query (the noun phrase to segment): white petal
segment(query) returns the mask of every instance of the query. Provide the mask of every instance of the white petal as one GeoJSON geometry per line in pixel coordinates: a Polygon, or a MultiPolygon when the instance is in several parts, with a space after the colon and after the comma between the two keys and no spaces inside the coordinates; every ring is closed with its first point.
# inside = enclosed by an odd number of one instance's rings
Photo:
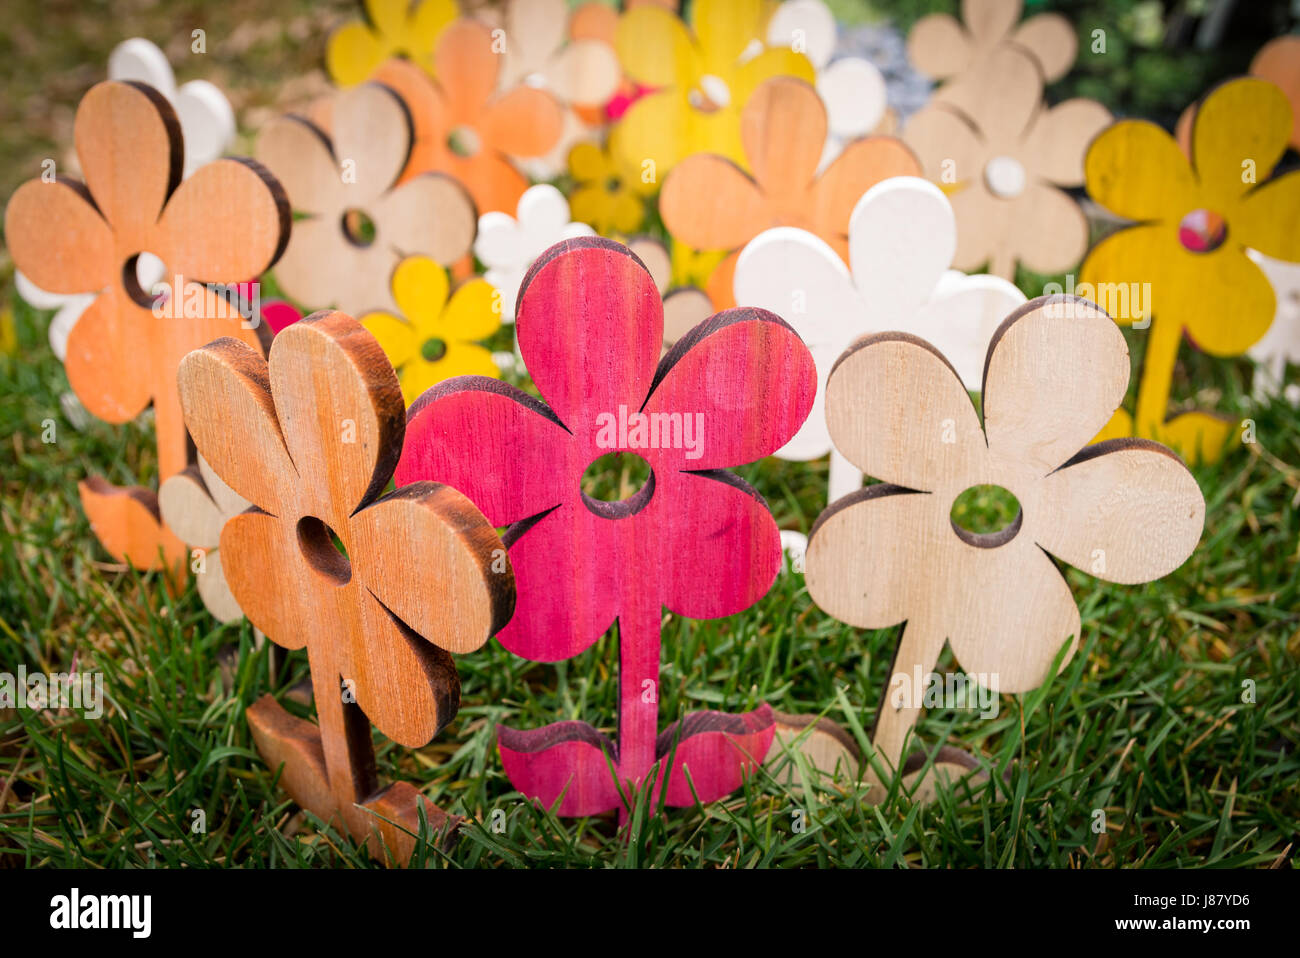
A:
{"type": "Polygon", "coordinates": [[[176,93],[175,106],[185,144],[185,166],[187,174],[222,156],[236,135],[236,119],[228,98],[213,84],[204,80],[195,80],[183,84],[176,93]]]}
{"type": "Polygon", "coordinates": [[[818,74],[816,86],[827,108],[830,133],[834,136],[846,139],[864,136],[876,128],[884,116],[887,106],[886,84],[880,71],[868,61],[858,58],[846,58],[837,61],[818,74]]]}
{"type": "Polygon", "coordinates": [[[949,201],[936,186],[918,177],[896,177],[885,180],[868,190],[856,205],[850,219],[849,239],[850,261],[858,293],[871,308],[871,328],[878,330],[905,329],[908,318],[930,297],[944,271],[951,265],[957,242],[956,221],[949,201]]]}
{"type": "Polygon", "coordinates": [[[778,47],[788,47],[805,54],[818,70],[830,61],[836,42],[836,25],[832,13],[822,0],[788,0],[778,6],[769,23],[767,34],[768,44],[778,47]]]}
{"type": "Polygon", "coordinates": [[[108,78],[114,80],[143,82],[155,88],[170,101],[175,99],[176,89],[173,71],[163,51],[149,40],[137,37],[124,41],[114,48],[108,59],[108,78]]]}

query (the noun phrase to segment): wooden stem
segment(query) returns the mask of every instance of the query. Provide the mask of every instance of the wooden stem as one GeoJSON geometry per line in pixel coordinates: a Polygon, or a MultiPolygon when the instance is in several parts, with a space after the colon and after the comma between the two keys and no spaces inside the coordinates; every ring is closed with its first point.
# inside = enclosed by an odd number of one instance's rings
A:
{"type": "Polygon", "coordinates": [[[829,464],[828,491],[828,502],[833,502],[861,488],[863,483],[863,472],[856,467],[846,459],[835,449],[831,450],[829,464]]]}
{"type": "Polygon", "coordinates": [[[1181,325],[1175,322],[1152,318],[1141,375],[1135,421],[1135,434],[1154,439],[1166,420],[1175,364],[1182,335],[1181,325]]]}
{"type": "MultiPolygon", "coordinates": [[[[905,622],[880,702],[872,735],[873,749],[887,771],[897,772],[902,766],[903,751],[908,735],[922,712],[922,694],[926,678],[936,665],[945,635],[921,622],[905,622]],[[918,669],[921,687],[917,687],[918,669]],[[899,683],[905,683],[905,688],[899,690],[899,683]]],[[[866,773],[870,781],[883,784],[869,764],[866,773]]]]}
{"type": "MultiPolygon", "coordinates": [[[[643,784],[655,759],[655,744],[658,728],[658,710],[661,637],[661,615],[659,605],[637,602],[619,618],[619,677],[620,699],[618,744],[620,777],[629,785],[638,786],[643,784]]],[[[622,809],[619,821],[626,821],[627,809],[622,809]]]]}
{"type": "Polygon", "coordinates": [[[1003,249],[998,249],[993,254],[988,266],[988,273],[1004,279],[1011,283],[1015,282],[1017,261],[1015,255],[1003,249]]]}
{"type": "Polygon", "coordinates": [[[309,657],[317,715],[330,789],[342,818],[354,835],[363,835],[368,829],[364,824],[359,832],[355,826],[368,817],[354,806],[372,795],[378,788],[378,779],[369,722],[356,703],[344,701],[341,685],[342,677],[327,656],[316,654],[309,645],[309,657]]]}

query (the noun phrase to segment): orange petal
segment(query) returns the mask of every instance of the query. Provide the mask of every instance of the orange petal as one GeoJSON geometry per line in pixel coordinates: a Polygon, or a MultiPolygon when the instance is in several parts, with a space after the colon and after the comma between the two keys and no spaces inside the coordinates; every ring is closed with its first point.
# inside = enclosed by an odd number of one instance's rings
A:
{"type": "Polygon", "coordinates": [[[17,269],[40,288],[53,293],[85,293],[99,290],[117,279],[116,272],[121,264],[116,262],[111,229],[92,204],[84,187],[74,179],[62,178],[53,183],[32,180],[25,183],[14,193],[5,212],[5,238],[17,269]]]}
{"type": "Polygon", "coordinates": [[[680,162],[666,178],[660,200],[660,211],[667,229],[679,240],[698,249],[734,249],[742,246],[760,231],[773,224],[758,186],[734,164],[724,158],[710,154],[697,154],[680,162]]]}

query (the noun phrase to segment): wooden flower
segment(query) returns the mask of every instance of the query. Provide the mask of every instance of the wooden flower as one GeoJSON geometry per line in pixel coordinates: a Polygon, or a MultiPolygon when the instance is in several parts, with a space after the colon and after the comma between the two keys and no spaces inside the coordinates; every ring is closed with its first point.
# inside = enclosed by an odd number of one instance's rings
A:
{"type": "Polygon", "coordinates": [[[258,138],[256,156],[283,182],[294,210],[308,215],[295,222],[287,250],[276,270],[276,280],[289,296],[309,306],[334,305],[353,314],[372,309],[396,309],[388,281],[403,255],[423,254],[443,263],[455,262],[469,251],[475,234],[475,207],[462,186],[450,177],[433,174],[419,176],[397,186],[411,147],[410,117],[399,95],[382,84],[368,83],[341,93],[333,106],[332,131],[329,136],[303,117],[283,116],[266,125],[258,138]]]}
{"type": "Polygon", "coordinates": [[[903,693],[907,677],[931,672],[946,641],[959,664],[992,691],[1024,692],[1048,680],[1054,659],[1068,642],[1071,654],[1079,641],[1080,615],[1056,559],[1111,582],[1131,584],[1154,580],[1178,568],[1194,550],[1202,531],[1205,503],[1193,476],[1174,453],[1152,441],[1128,439],[1087,446],[1124,397],[1130,369],[1123,333],[1105,313],[1081,298],[1059,296],[1034,300],[1010,315],[993,336],[983,378],[983,425],[962,382],[937,349],[913,335],[889,332],[863,338],[841,357],[828,379],[826,419],[837,449],[865,473],[881,480],[835,502],[817,519],[808,544],[806,582],[813,601],[836,618],[862,629],[904,624],[887,695],[878,712],[872,741],[886,768],[901,769],[905,741],[920,712],[921,700],[903,693]],[[1021,511],[1006,529],[981,535],[960,528],[949,514],[960,493],[977,485],[998,485],[1016,497],[1021,511]]]}
{"type": "Polygon", "coordinates": [[[515,165],[524,160],[544,156],[558,144],[563,127],[563,108],[550,92],[524,84],[503,87],[499,84],[502,57],[487,26],[464,18],[452,24],[441,36],[436,49],[437,81],[400,60],[387,61],[373,77],[397,90],[408,105],[413,122],[414,140],[406,175],[432,171],[447,173],[467,188],[479,212],[512,211],[529,183],[515,165]]]}
{"type": "Polygon", "coordinates": [[[1112,120],[1109,113],[1099,102],[1074,98],[1049,108],[1042,102],[1043,81],[1039,66],[1026,51],[1010,44],[991,52],[979,74],[982,81],[965,83],[948,97],[934,100],[910,119],[902,136],[921,161],[926,176],[948,191],[958,222],[958,245],[953,266],[969,272],[986,267],[991,273],[1014,281],[1017,262],[1041,274],[1059,273],[1076,266],[1088,247],[1088,221],[1077,203],[1060,188],[1083,184],[1083,157],[1092,138],[1112,120]]]}
{"type": "Polygon", "coordinates": [[[413,4],[408,0],[363,0],[364,20],[354,20],[338,28],[329,36],[326,46],[326,65],[332,79],[341,87],[350,87],[366,81],[385,60],[395,56],[405,57],[430,74],[433,70],[433,51],[440,35],[459,16],[456,0],[418,0],[413,4]]]}
{"type": "Polygon", "coordinates": [[[951,81],[937,90],[935,97],[943,99],[960,83],[980,74],[994,56],[1011,44],[1031,55],[1047,82],[1055,82],[1066,75],[1076,59],[1078,43],[1074,28],[1066,17],[1057,13],[1040,13],[1020,23],[1024,0],[962,0],[962,22],[947,14],[933,14],[920,19],[908,34],[907,55],[917,69],[937,79],[951,81]]]}
{"type": "MultiPolygon", "coordinates": [[[[659,206],[666,228],[679,240],[699,249],[737,251],[766,228],[793,225],[818,235],[847,259],[849,217],[859,197],[872,186],[890,176],[920,174],[918,163],[901,141],[884,136],[856,140],[819,176],[818,168],[827,135],[826,112],[814,89],[800,80],[781,77],[762,84],[744,108],[741,131],[752,177],[719,154],[700,154],[686,158],[666,177],[659,206]]],[[[732,285],[737,253],[733,252],[713,273],[706,288],[716,309],[734,305],[732,285]]]]}
{"type": "Polygon", "coordinates": [[[625,176],[610,154],[610,149],[590,142],[575,145],[568,157],[569,170],[576,184],[570,198],[573,219],[590,224],[601,235],[628,235],[634,233],[644,222],[646,210],[644,197],[653,191],[653,184],[644,184],[640,178],[625,176]]]}
{"type": "Polygon", "coordinates": [[[513,604],[513,578],[496,534],[464,495],[433,483],[417,483],[381,498],[404,441],[404,408],[396,376],[376,341],[347,315],[323,311],[285,329],[272,344],[269,360],[232,339],[220,339],[184,357],[178,378],[185,419],[200,453],[228,485],[256,507],[225,522],[219,544],[231,592],[252,623],[281,647],[307,649],[319,725],[294,718],[266,695],[246,712],[258,747],[271,768],[283,767],[282,781],[295,801],[325,821],[336,817],[378,855],[385,844],[400,865],[408,859],[415,840],[384,818],[416,833],[421,800],[433,831],[448,825],[447,816],[403,782],[379,792],[368,720],[402,746],[421,747],[456,714],[460,684],[450,653],[472,652],[509,619],[513,604]]]}
{"type": "MultiPolygon", "coordinates": [[[[16,266],[39,288],[58,294],[95,294],[68,334],[65,365],[71,387],[89,412],[109,422],[129,422],[153,402],[159,474],[162,481],[188,466],[187,440],[176,392],[176,367],[188,351],[225,334],[255,345],[259,339],[220,290],[203,284],[231,284],[257,276],[277,260],[290,228],[289,208],[275,179],[256,163],[235,159],[217,159],[181,182],[183,149],[176,114],[163,96],[147,86],[108,81],[94,86],[82,100],[75,119],[75,137],[85,185],[63,175],[54,182],[30,181],[16,190],[6,210],[5,235],[16,266]],[[143,253],[153,253],[164,263],[170,299],[157,299],[137,283],[136,265],[143,253]]],[[[159,568],[161,548],[166,566],[175,569],[185,556],[183,544],[159,525],[155,493],[138,487],[122,489],[94,476],[80,484],[81,501],[97,535],[109,553],[142,569],[159,568]]]]}
{"type": "Polygon", "coordinates": [[[863,474],[834,452],[824,413],[825,379],[843,351],[861,335],[893,330],[927,339],[945,354],[968,390],[978,391],[990,338],[1004,317],[1026,298],[1012,283],[989,275],[969,276],[949,268],[957,242],[956,223],[950,204],[938,188],[917,177],[890,177],[867,191],[853,209],[847,236],[850,270],[835,250],[813,234],[787,227],[763,232],[743,250],[735,274],[735,295],[740,304],[782,312],[810,349],[818,368],[819,388],[811,415],[795,437],[775,455],[792,460],[811,460],[831,453],[829,497],[837,499],[861,487],[863,474]]]}
{"type": "Polygon", "coordinates": [[[666,352],[693,329],[710,316],[713,311],[709,297],[698,287],[673,285],[670,254],[662,241],[645,235],[628,240],[628,247],[640,260],[650,274],[663,303],[664,323],[664,352],[666,352]]]}
{"type": "Polygon", "coordinates": [[[528,189],[520,199],[516,217],[500,212],[485,213],[479,220],[479,234],[473,251],[485,267],[484,278],[500,292],[502,322],[515,322],[516,304],[521,284],[530,268],[542,253],[561,240],[595,234],[588,224],[571,222],[568,202],[556,188],[548,184],[538,184],[528,189]]]}
{"type": "Polygon", "coordinates": [[[763,48],[763,5],[761,0],[696,0],[690,7],[690,28],[672,12],[653,5],[638,6],[619,18],[615,48],[629,78],[654,90],[631,104],[620,120],[616,158],[629,171],[642,171],[650,163],[656,180],[661,178],[684,157],[697,152],[716,153],[737,162],[743,162],[739,112],[761,83],[772,76],[791,75],[811,82],[815,74],[807,57],[788,48],[763,48]]]}
{"type": "Polygon", "coordinates": [[[437,263],[423,256],[405,259],[392,275],[393,296],[402,315],[376,311],[361,318],[362,323],[376,338],[396,370],[407,406],[428,388],[444,380],[458,375],[500,376],[489,350],[475,342],[490,337],[501,325],[495,290],[485,279],[471,279],[452,293],[447,272],[437,263]]]}
{"type": "Polygon", "coordinates": [[[1250,69],[1251,74],[1274,84],[1284,93],[1290,106],[1292,117],[1291,132],[1287,142],[1294,149],[1300,152],[1300,36],[1290,35],[1276,38],[1265,45],[1253,59],[1250,69]]]}
{"type": "Polygon", "coordinates": [[[448,381],[425,394],[409,411],[409,439],[396,473],[398,485],[432,477],[463,489],[496,525],[511,525],[506,537],[520,592],[514,617],[498,637],[507,649],[534,661],[558,661],[578,655],[619,622],[620,698],[617,745],[588,724],[572,720],[529,731],[498,730],[506,771],[519,791],[550,806],[559,800],[560,815],[588,815],[625,807],[618,786],[646,786],[672,806],[693,805],[692,788],[705,803],[729,793],[764,755],[772,737],[771,709],[765,705],[747,714],[695,713],[657,735],[660,635],[663,607],[683,617],[710,618],[737,613],[765,595],[781,563],[776,525],[758,494],[725,469],[765,456],[789,439],[811,408],[815,372],[810,354],[786,324],[763,310],[728,310],[700,325],[656,365],[664,328],[659,295],[649,274],[626,248],[602,238],[569,240],[548,250],[531,269],[520,296],[519,344],[544,403],[495,380],[465,378],[448,381]],[[598,501],[582,491],[581,478],[594,459],[616,450],[645,458],[652,476],[638,492],[619,502],[598,501]]]}
{"type": "Polygon", "coordinates": [[[1192,411],[1166,420],[1174,365],[1184,333],[1203,351],[1216,356],[1238,356],[1264,337],[1277,311],[1276,295],[1266,275],[1248,254],[1248,249],[1283,262],[1300,262],[1300,172],[1269,178],[1291,135],[1291,108],[1277,86],[1260,79],[1243,78],[1225,83],[1206,97],[1194,114],[1190,163],[1169,133],[1146,121],[1120,120],[1096,138],[1087,155],[1087,185],[1090,195],[1104,207],[1136,223],[1105,238],[1090,251],[1079,275],[1102,298],[1125,292],[1128,310],[1114,319],[1122,324],[1150,321],[1134,420],[1121,410],[1102,436],[1134,434],[1169,443],[1190,459],[1216,460],[1233,433],[1233,422],[1192,411]]]}
{"type": "Polygon", "coordinates": [[[244,615],[228,584],[219,551],[220,537],[226,522],[248,509],[251,503],[228,486],[200,455],[197,463],[161,483],[158,498],[162,519],[173,533],[198,553],[194,557],[190,567],[195,570],[199,594],[206,608],[220,623],[239,621],[244,615]]]}

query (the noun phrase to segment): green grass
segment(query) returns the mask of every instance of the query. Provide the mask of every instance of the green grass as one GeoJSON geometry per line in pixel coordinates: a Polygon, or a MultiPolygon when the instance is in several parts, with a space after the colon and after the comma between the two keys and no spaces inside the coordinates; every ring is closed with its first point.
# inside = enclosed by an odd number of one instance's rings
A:
{"type": "MultiPolygon", "coordinates": [[[[414,752],[376,738],[382,776],[412,781],[439,805],[470,818],[450,854],[422,848],[421,859],[433,866],[851,867],[862,866],[1290,866],[1300,803],[1297,559],[1300,511],[1300,425],[1296,409],[1276,403],[1250,411],[1260,441],[1197,473],[1209,506],[1201,548],[1182,569],[1154,585],[1121,588],[1069,572],[1084,617],[1082,650],[1053,683],[1025,696],[1003,697],[999,717],[983,721],[970,711],[929,711],[917,727],[923,744],[952,743],[980,755],[996,772],[923,808],[899,794],[872,808],[854,785],[813,782],[801,797],[763,773],[730,799],[711,806],[635,816],[633,840],[621,840],[611,819],[560,820],[522,800],[502,773],[492,731],[498,721],[523,729],[564,718],[584,718],[609,732],[616,713],[616,646],[610,636],[576,659],[554,666],[523,662],[494,643],[458,660],[464,684],[461,714],[432,744],[414,752]],[[1241,701],[1245,680],[1255,683],[1255,703],[1241,701]],[[1105,833],[1092,831],[1101,809],[1105,833]]],[[[0,711],[0,865],[124,867],[155,865],[371,866],[352,840],[297,810],[253,751],[241,711],[265,691],[283,692],[307,674],[298,653],[272,683],[265,651],[253,651],[249,628],[217,625],[191,588],[172,600],[158,582],[107,562],[78,507],[75,482],[91,472],[125,483],[154,469],[148,426],[68,425],[57,402],[67,380],[45,343],[43,318],[16,300],[18,356],[0,358],[1,491],[0,498],[0,671],[102,670],[110,703],[102,720],[30,710],[0,711]],[[218,656],[234,642],[240,650],[229,687],[223,685],[218,656]],[[45,419],[57,423],[57,443],[41,442],[45,419]],[[196,809],[205,813],[207,831],[194,831],[196,809]]],[[[710,623],[669,617],[664,630],[661,724],[701,707],[739,712],[765,701],[786,712],[822,712],[851,730],[864,746],[897,631],[862,632],[836,622],[812,605],[799,574],[783,574],[770,594],[746,613],[710,623]]],[[[822,505],[825,465],[766,461],[738,470],[762,491],[783,526],[807,529],[822,505]]],[[[1246,367],[1189,357],[1174,395],[1189,396],[1186,373],[1215,386],[1198,394],[1201,404],[1246,411],[1240,380],[1246,367]]]]}

